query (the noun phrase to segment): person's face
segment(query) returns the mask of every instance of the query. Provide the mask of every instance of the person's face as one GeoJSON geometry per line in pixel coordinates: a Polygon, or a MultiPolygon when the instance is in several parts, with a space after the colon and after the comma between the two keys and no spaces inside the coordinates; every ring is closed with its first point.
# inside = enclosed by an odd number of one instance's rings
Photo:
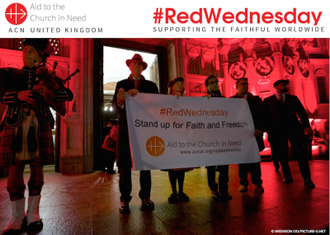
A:
{"type": "Polygon", "coordinates": [[[236,85],[237,90],[239,95],[244,95],[248,93],[248,82],[245,80],[243,79],[239,81],[236,85]]]}
{"type": "Polygon", "coordinates": [[[37,62],[41,62],[42,60],[38,52],[34,47],[30,46],[25,46],[23,49],[23,53],[22,58],[23,56],[23,62],[25,66],[30,67],[36,67],[35,63],[37,62]]]}
{"type": "Polygon", "coordinates": [[[132,75],[139,76],[140,76],[143,70],[143,66],[142,62],[138,61],[132,61],[129,66],[130,70],[132,75]]]}
{"type": "Polygon", "coordinates": [[[218,91],[219,91],[218,79],[214,77],[208,80],[208,84],[207,88],[210,93],[214,93],[218,91]]]}
{"type": "Polygon", "coordinates": [[[174,93],[180,92],[181,94],[183,91],[183,83],[180,81],[179,81],[175,83],[172,87],[174,93]]]}
{"type": "Polygon", "coordinates": [[[275,88],[277,93],[284,93],[288,92],[288,84],[286,83],[282,83],[278,84],[275,88]]]}

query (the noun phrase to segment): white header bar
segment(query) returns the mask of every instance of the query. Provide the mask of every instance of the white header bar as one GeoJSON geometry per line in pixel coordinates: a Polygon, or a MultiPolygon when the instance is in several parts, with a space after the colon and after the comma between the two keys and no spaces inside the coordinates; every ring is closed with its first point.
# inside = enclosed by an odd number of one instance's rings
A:
{"type": "Polygon", "coordinates": [[[214,0],[194,2],[172,0],[162,1],[133,0],[117,1],[100,0],[90,1],[85,0],[75,1],[65,1],[61,0],[53,1],[29,1],[23,0],[19,2],[4,0],[0,2],[0,38],[26,38],[30,37],[65,38],[202,38],[228,38],[245,37],[256,38],[260,37],[275,38],[283,37],[292,38],[308,37],[313,38],[328,38],[330,34],[328,0],[311,1],[299,0],[278,0],[270,2],[260,1],[218,1],[214,0]]]}

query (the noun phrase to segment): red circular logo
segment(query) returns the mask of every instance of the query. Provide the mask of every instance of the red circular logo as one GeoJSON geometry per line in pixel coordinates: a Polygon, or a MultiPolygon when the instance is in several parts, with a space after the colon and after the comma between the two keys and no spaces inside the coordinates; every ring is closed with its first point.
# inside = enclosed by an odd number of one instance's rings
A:
{"type": "Polygon", "coordinates": [[[6,18],[8,22],[14,25],[19,25],[23,23],[26,20],[27,16],[27,11],[25,7],[22,4],[18,3],[14,3],[10,5],[9,5],[6,10],[5,13],[6,18]]]}
{"type": "Polygon", "coordinates": [[[164,140],[157,136],[153,136],[147,140],[146,145],[147,152],[151,155],[155,157],[162,155],[165,149],[165,145],[164,140]]]}

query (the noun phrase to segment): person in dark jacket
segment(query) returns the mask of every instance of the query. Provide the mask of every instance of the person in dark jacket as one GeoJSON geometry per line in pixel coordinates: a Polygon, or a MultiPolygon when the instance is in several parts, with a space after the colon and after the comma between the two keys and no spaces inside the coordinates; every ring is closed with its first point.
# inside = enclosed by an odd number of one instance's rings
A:
{"type": "MultiPolygon", "coordinates": [[[[117,83],[112,105],[116,113],[118,113],[118,137],[116,157],[120,175],[120,181],[119,183],[121,195],[120,200],[122,201],[119,209],[120,213],[129,213],[129,203],[131,199],[132,184],[131,177],[131,167],[132,167],[130,146],[129,142],[127,121],[126,117],[125,104],[126,95],[129,95],[133,97],[140,92],[145,93],[151,93],[158,94],[158,89],[156,83],[146,80],[143,76],[141,72],[147,68],[147,63],[143,61],[142,55],[136,54],[132,58],[127,60],[126,64],[129,68],[131,72],[130,76],[126,79],[122,80],[117,83]]],[[[154,203],[150,200],[151,180],[151,175],[150,171],[140,171],[140,184],[141,188],[139,194],[139,196],[142,201],[142,207],[152,210],[154,209],[154,203]]]]}
{"type": "MultiPolygon", "coordinates": [[[[265,126],[264,115],[264,111],[261,98],[259,96],[255,96],[248,91],[248,78],[242,78],[237,80],[236,85],[237,93],[233,96],[229,98],[237,98],[246,99],[248,103],[251,113],[255,127],[255,131],[254,136],[256,137],[260,152],[264,149],[264,145],[262,136],[265,126]]],[[[238,164],[239,168],[239,172],[240,182],[239,192],[246,192],[248,184],[248,173],[250,170],[252,182],[255,186],[255,191],[260,192],[264,192],[264,189],[262,185],[261,173],[261,169],[260,162],[256,163],[238,164]]]]}
{"type": "Polygon", "coordinates": [[[278,162],[279,159],[284,176],[283,182],[288,184],[293,182],[288,161],[288,139],[293,149],[293,153],[299,164],[301,174],[304,180],[304,184],[309,186],[311,188],[315,188],[315,184],[311,181],[311,175],[308,161],[303,153],[303,141],[304,135],[308,136],[312,134],[309,121],[308,116],[303,106],[297,96],[286,94],[288,91],[288,80],[278,80],[273,85],[276,90],[275,94],[264,99],[264,104],[266,116],[268,135],[269,135],[268,139],[270,143],[275,168],[277,171],[279,167],[278,162]],[[299,116],[300,121],[298,120],[297,115],[299,116]]]}
{"type": "MultiPolygon", "coordinates": [[[[205,168],[207,168],[208,182],[209,188],[211,189],[212,193],[212,197],[217,200],[231,200],[233,196],[230,196],[228,192],[229,172],[229,165],[221,165],[217,166],[209,166],[205,168]],[[216,171],[219,171],[219,176],[218,181],[219,185],[216,183],[215,178],[216,171]],[[218,192],[218,188],[219,186],[219,190],[218,192]]],[[[211,97],[224,98],[221,93],[219,89],[218,79],[215,75],[211,75],[206,78],[205,82],[205,86],[207,89],[207,97],[211,97]]]]}

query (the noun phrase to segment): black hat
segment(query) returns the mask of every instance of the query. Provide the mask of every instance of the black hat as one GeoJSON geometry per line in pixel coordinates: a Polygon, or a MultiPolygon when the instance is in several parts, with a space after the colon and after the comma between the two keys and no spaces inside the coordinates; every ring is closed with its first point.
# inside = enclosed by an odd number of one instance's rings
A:
{"type": "Polygon", "coordinates": [[[281,79],[283,80],[276,80],[278,81],[274,82],[273,87],[274,85],[274,88],[278,85],[282,83],[288,84],[289,82],[289,80],[285,80],[281,79]]]}
{"type": "Polygon", "coordinates": [[[44,38],[40,39],[33,39],[27,38],[29,39],[25,39],[23,44],[25,45],[23,46],[31,46],[35,48],[41,56],[44,53],[47,48],[48,44],[48,39],[44,38]]]}

